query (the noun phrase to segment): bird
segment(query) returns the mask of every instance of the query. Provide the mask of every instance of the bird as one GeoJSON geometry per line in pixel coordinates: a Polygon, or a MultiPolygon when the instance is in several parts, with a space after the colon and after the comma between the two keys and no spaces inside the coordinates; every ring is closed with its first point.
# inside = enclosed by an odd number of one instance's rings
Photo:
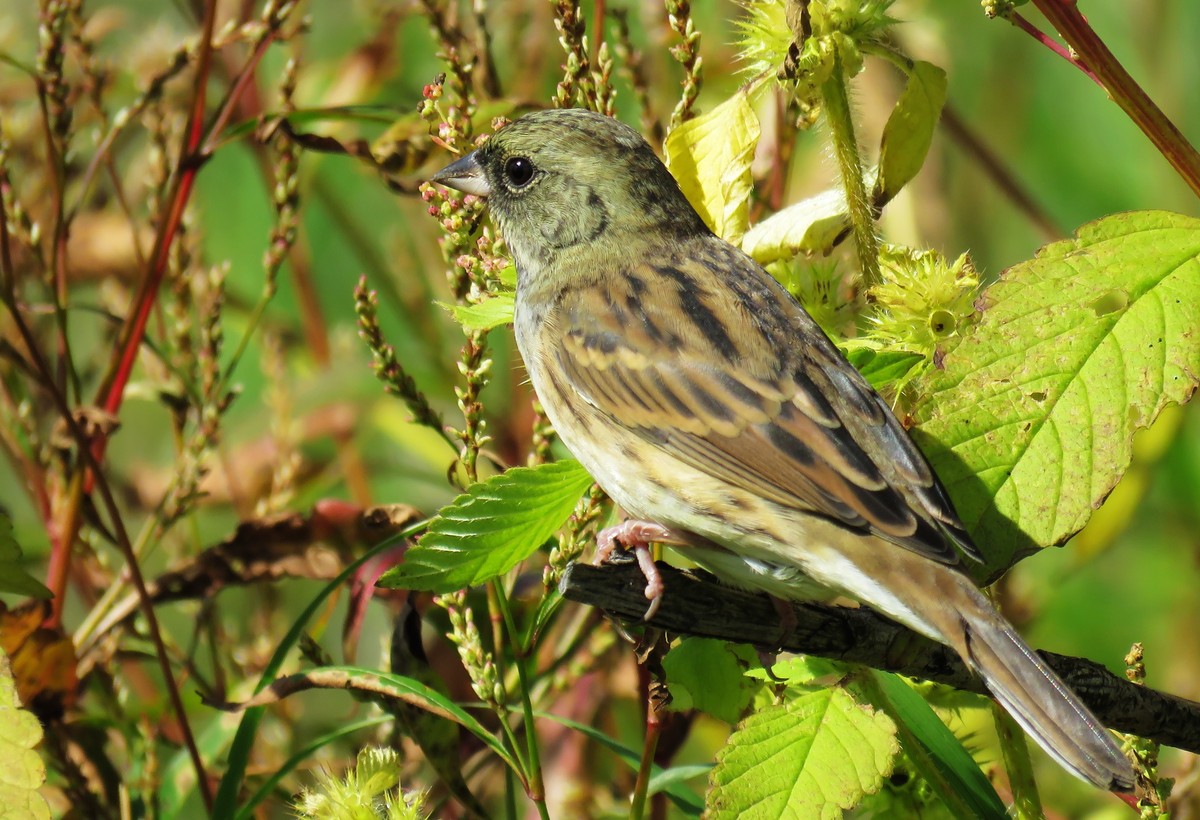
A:
{"type": "Polygon", "coordinates": [[[644,571],[652,610],[663,590],[646,546],[664,544],[733,586],[763,591],[784,601],[843,594],[955,650],[1023,729],[1066,770],[1104,790],[1131,791],[1134,770],[1107,729],[1026,643],[969,578],[967,567],[984,561],[929,464],[885,401],[851,365],[798,302],[753,258],[711,232],[645,138],[616,119],[578,108],[530,112],[497,130],[484,144],[434,174],[432,182],[484,199],[517,267],[513,331],[531,384],[563,444],[629,518],[598,536],[599,550],[632,549],[644,571]]]}

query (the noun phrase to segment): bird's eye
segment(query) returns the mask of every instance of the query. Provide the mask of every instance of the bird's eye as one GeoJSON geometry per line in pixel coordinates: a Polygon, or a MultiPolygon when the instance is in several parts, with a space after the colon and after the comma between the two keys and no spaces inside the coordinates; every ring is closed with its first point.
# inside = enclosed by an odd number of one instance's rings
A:
{"type": "Polygon", "coordinates": [[[507,179],[514,187],[519,188],[524,186],[532,180],[535,170],[532,162],[524,157],[512,157],[505,162],[504,173],[507,179]]]}

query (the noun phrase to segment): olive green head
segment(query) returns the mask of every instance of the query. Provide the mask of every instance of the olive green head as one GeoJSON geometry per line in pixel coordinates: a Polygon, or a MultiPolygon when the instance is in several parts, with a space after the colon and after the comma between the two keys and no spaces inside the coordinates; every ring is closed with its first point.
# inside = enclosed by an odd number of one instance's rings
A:
{"type": "Polygon", "coordinates": [[[436,173],[432,181],[485,198],[519,266],[542,264],[562,251],[583,244],[613,245],[653,232],[675,237],[708,231],[663,164],[637,132],[614,119],[585,110],[567,109],[531,112],[498,131],[482,147],[436,173]]]}

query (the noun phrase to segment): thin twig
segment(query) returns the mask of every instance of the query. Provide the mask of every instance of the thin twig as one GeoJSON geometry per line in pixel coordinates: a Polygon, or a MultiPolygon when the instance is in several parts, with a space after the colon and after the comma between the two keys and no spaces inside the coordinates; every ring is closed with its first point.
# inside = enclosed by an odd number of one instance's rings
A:
{"type": "Polygon", "coordinates": [[[1091,70],[1106,92],[1154,144],[1194,193],[1200,196],[1200,153],[1196,149],[1129,74],[1091,27],[1073,0],[1033,0],[1034,4],[1061,35],[1076,56],[1076,61],[1091,70]]]}
{"type": "Polygon", "coordinates": [[[1019,29],[1028,34],[1041,44],[1080,70],[1095,83],[1103,89],[1104,85],[1098,77],[1074,54],[1068,49],[1055,41],[1014,10],[1001,15],[1019,29]]]}
{"type": "MultiPolygon", "coordinates": [[[[660,608],[648,622],[641,620],[646,608],[644,575],[636,564],[598,567],[577,563],[566,569],[559,587],[566,599],[598,607],[621,620],[682,635],[694,635],[756,645],[772,642],[772,649],[820,656],[946,684],[965,691],[986,694],[982,680],[968,669],[953,649],[915,633],[866,607],[854,608],[812,603],[791,604],[795,620],[785,630],[777,606],[767,596],[722,585],[704,573],[686,573],[661,562],[657,565],[666,587],[660,608]]],[[[1133,684],[1093,661],[1042,651],[1038,653],[1106,726],[1200,754],[1200,703],[1133,684]]]]}

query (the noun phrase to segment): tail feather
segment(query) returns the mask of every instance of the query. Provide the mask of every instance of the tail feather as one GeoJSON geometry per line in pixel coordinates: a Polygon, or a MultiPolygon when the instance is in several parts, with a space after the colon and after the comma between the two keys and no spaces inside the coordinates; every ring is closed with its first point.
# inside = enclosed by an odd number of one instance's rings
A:
{"type": "Polygon", "coordinates": [[[1081,701],[1025,642],[967,577],[955,569],[897,549],[862,551],[863,543],[846,538],[840,544],[840,552],[829,551],[805,571],[824,571],[818,580],[867,603],[918,632],[953,647],[985,683],[990,692],[1036,742],[1062,766],[1080,778],[1106,790],[1131,791],[1134,785],[1134,771],[1110,733],[1081,701]],[[877,581],[888,578],[886,586],[877,581]]]}
{"type": "Polygon", "coordinates": [[[1131,791],[1135,783],[1131,763],[1124,757],[1111,734],[1069,688],[996,612],[979,595],[984,611],[977,610],[963,621],[965,636],[965,658],[1000,703],[1038,744],[1060,764],[1078,776],[1105,790],[1131,791]]]}

